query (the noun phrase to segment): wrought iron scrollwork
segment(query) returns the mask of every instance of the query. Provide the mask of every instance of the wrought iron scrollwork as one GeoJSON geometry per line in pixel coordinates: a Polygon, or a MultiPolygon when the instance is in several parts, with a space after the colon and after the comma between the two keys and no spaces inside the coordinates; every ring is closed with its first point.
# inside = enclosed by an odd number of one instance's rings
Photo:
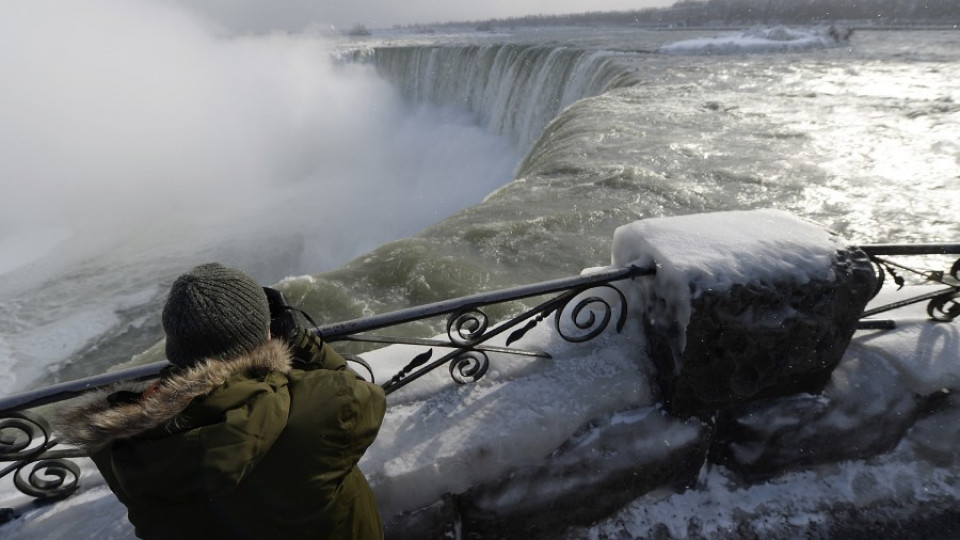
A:
{"type": "MultiPolygon", "coordinates": [[[[621,290],[607,283],[594,286],[574,288],[506,322],[488,333],[489,320],[485,313],[474,306],[451,314],[447,324],[448,336],[451,342],[462,347],[460,351],[448,355],[417,373],[424,373],[441,362],[448,360],[451,377],[459,384],[475,382],[484,376],[489,368],[490,360],[486,353],[474,346],[526,321],[522,327],[512,332],[505,341],[508,348],[553,313],[557,332],[567,342],[580,343],[592,340],[605,331],[613,317],[614,308],[609,300],[599,295],[580,298],[583,293],[592,290],[602,290],[613,291],[619,299],[619,311],[616,327],[618,333],[623,330],[627,314],[627,301],[621,290]],[[580,334],[570,334],[571,327],[580,334]]],[[[408,377],[409,370],[405,369],[401,378],[408,377]]],[[[415,359],[419,366],[425,362],[415,359]]],[[[409,374],[411,379],[418,374],[409,374]]]]}
{"type": "Polygon", "coordinates": [[[469,350],[453,358],[449,366],[450,374],[454,381],[460,384],[465,384],[475,382],[485,375],[490,365],[489,357],[482,351],[476,350],[469,350]]]}
{"type": "Polygon", "coordinates": [[[489,324],[489,320],[486,314],[478,308],[470,308],[455,313],[449,317],[447,325],[447,334],[452,343],[460,345],[468,345],[477,341],[486,331],[489,324]]]}
{"type": "Polygon", "coordinates": [[[616,331],[621,332],[627,319],[627,303],[625,295],[609,282],[641,275],[652,275],[655,271],[651,268],[632,268],[611,278],[580,278],[580,283],[572,282],[569,286],[546,288],[536,293],[496,298],[486,303],[464,303],[451,313],[447,322],[447,335],[454,350],[431,362],[430,352],[419,354],[389,381],[383,385],[386,392],[390,393],[443,364],[449,363],[449,371],[454,381],[461,384],[477,381],[487,373],[491,361],[485,351],[511,354],[519,353],[536,356],[549,356],[544,353],[538,354],[527,351],[515,351],[508,348],[553,314],[558,335],[568,342],[577,343],[587,342],[601,335],[608,327],[616,314],[616,331]],[[556,296],[492,328],[486,314],[480,309],[483,305],[539,295],[551,292],[561,292],[556,296]],[[505,341],[506,348],[480,345],[505,332],[510,332],[505,341]],[[591,292],[590,296],[582,296],[591,292]]]}
{"type": "Polygon", "coordinates": [[[53,500],[68,496],[77,489],[80,476],[80,468],[72,461],[60,458],[46,458],[48,451],[58,443],[52,438],[48,423],[40,416],[27,411],[18,411],[0,419],[0,461],[13,463],[0,471],[0,477],[4,477],[12,473],[15,487],[24,494],[40,499],[53,500]]]}
{"type": "Polygon", "coordinates": [[[558,335],[566,341],[573,343],[581,343],[589,341],[597,337],[605,331],[613,316],[614,309],[609,300],[600,296],[592,296],[578,299],[581,294],[590,290],[611,290],[618,296],[619,311],[616,328],[618,333],[622,331],[627,318],[627,304],[625,296],[619,289],[609,284],[603,284],[590,288],[575,289],[557,298],[555,302],[550,303],[533,319],[521,328],[513,332],[506,341],[507,345],[522,338],[526,333],[552,314],[554,315],[554,324],[558,335]],[[569,333],[570,325],[576,330],[583,332],[579,334],[569,333]],[[574,300],[578,300],[570,310],[570,305],[574,300]]]}
{"type": "MultiPolygon", "coordinates": [[[[569,335],[562,323],[569,303],[577,298],[571,298],[569,302],[558,309],[555,316],[555,326],[559,335],[568,342],[580,343],[592,340],[605,331],[611,320],[614,308],[607,299],[600,296],[589,296],[578,301],[570,312],[569,320],[577,330],[583,331],[582,335],[569,335]],[[597,319],[598,310],[600,314],[600,320],[597,319]]],[[[617,333],[621,332],[625,324],[627,316],[627,304],[625,296],[619,289],[608,284],[595,288],[614,291],[619,299],[619,313],[616,326],[617,333]]]]}
{"type": "Polygon", "coordinates": [[[0,460],[9,461],[19,461],[43,451],[50,442],[50,430],[49,425],[44,418],[29,412],[16,412],[7,417],[0,418],[0,460]]]}
{"type": "Polygon", "coordinates": [[[927,313],[934,320],[942,322],[949,322],[960,316],[960,291],[944,294],[934,298],[927,304],[927,313]]]}
{"type": "Polygon", "coordinates": [[[873,292],[873,297],[880,293],[886,281],[886,276],[890,276],[898,287],[898,289],[905,286],[905,280],[892,266],[885,264],[883,260],[877,257],[871,257],[870,260],[876,270],[876,274],[877,278],[876,282],[876,286],[873,292]]]}
{"type": "Polygon", "coordinates": [[[78,489],[81,474],[79,466],[75,462],[64,459],[45,459],[33,463],[25,477],[24,472],[32,463],[24,463],[17,468],[14,478],[14,483],[18,490],[27,495],[44,500],[53,500],[65,498],[78,489]]]}
{"type": "MultiPolygon", "coordinates": [[[[885,276],[889,276],[901,290],[906,284],[906,280],[900,272],[908,272],[921,277],[925,283],[943,284],[946,288],[924,294],[865,311],[861,317],[868,317],[911,304],[928,301],[926,311],[933,321],[950,322],[960,315],[960,259],[955,260],[948,271],[920,270],[891,260],[880,255],[940,255],[960,253],[960,245],[877,245],[862,247],[877,270],[877,288],[874,295],[878,293],[883,285],[885,276]]],[[[881,321],[867,321],[863,324],[881,321]]]]}

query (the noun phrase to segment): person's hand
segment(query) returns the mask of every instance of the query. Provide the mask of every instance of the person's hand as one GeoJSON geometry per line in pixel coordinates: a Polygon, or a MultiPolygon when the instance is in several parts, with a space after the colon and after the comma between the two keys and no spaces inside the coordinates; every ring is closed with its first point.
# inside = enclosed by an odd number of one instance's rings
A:
{"type": "Polygon", "coordinates": [[[281,339],[289,342],[295,338],[298,329],[292,308],[286,302],[280,291],[269,287],[263,288],[268,300],[271,321],[270,326],[271,337],[281,339]]]}
{"type": "Polygon", "coordinates": [[[299,326],[296,321],[294,312],[299,311],[312,323],[316,326],[312,319],[301,311],[288,305],[281,292],[275,289],[264,287],[269,303],[271,318],[271,337],[285,341],[289,345],[294,360],[303,363],[323,363],[323,341],[322,336],[299,326]]]}
{"type": "Polygon", "coordinates": [[[295,360],[306,363],[323,363],[322,355],[323,343],[321,339],[312,332],[306,329],[300,328],[295,331],[295,335],[288,342],[293,356],[295,360]]]}

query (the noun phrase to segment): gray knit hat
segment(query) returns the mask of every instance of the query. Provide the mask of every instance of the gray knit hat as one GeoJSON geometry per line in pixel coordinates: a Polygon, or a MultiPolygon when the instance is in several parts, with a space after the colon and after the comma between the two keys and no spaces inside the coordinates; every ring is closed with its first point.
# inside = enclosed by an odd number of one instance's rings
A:
{"type": "Polygon", "coordinates": [[[217,263],[209,263],[197,267],[179,277],[172,286],[162,316],[163,327],[166,334],[166,356],[175,366],[186,367],[206,358],[227,359],[252,350],[267,342],[270,316],[266,294],[258,283],[245,273],[225,267],[217,263]]]}

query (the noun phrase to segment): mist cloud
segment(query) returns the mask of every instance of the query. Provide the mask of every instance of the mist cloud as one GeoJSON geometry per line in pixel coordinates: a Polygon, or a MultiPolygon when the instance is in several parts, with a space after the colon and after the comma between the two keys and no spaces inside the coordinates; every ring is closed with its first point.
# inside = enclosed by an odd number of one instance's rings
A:
{"type": "Polygon", "coordinates": [[[238,195],[269,182],[296,162],[303,171],[322,161],[324,152],[308,155],[304,140],[341,139],[348,110],[373,105],[387,95],[375,82],[344,84],[332,76],[325,46],[316,39],[287,37],[218,39],[210,29],[175,7],[147,2],[102,0],[91,2],[4,2],[0,26],[0,67],[4,82],[0,87],[0,176],[3,180],[3,220],[56,222],[84,220],[116,212],[135,216],[199,202],[213,203],[225,191],[238,195]]]}
{"type": "Polygon", "coordinates": [[[475,202],[503,181],[512,166],[505,144],[458,118],[443,117],[438,111],[412,111],[366,66],[335,66],[330,59],[331,45],[312,35],[230,36],[175,4],[136,0],[88,0],[81,2],[29,0],[0,2],[0,190],[0,237],[46,225],[76,229],[156,227],[156,221],[206,220],[223,228],[259,226],[296,202],[306,222],[284,216],[285,227],[328,229],[350,222],[353,232],[339,231],[337,242],[356,252],[360,244],[348,236],[363,238],[367,249],[395,234],[408,234],[436,220],[445,211],[475,202]],[[463,171],[462,163],[485,154],[500,158],[480,161],[474,169],[463,171]],[[434,140],[441,125],[446,138],[434,140]]]}

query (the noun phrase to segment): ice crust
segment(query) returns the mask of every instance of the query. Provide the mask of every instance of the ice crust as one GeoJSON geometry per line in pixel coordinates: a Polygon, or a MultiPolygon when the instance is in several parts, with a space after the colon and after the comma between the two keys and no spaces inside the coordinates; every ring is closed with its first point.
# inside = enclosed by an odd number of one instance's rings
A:
{"type": "Polygon", "coordinates": [[[657,317],[673,320],[679,325],[681,349],[684,344],[683,334],[690,319],[690,301],[704,291],[722,292],[735,284],[765,283],[789,280],[801,284],[815,279],[830,280],[836,249],[841,246],[842,240],[816,225],[779,210],[766,209],[762,210],[723,212],[641,220],[620,227],[615,231],[612,250],[612,267],[656,265],[656,278],[638,281],[629,303],[634,311],[648,308],[657,317]],[[662,306],[646,306],[644,300],[654,297],[663,299],[662,306]]]}

